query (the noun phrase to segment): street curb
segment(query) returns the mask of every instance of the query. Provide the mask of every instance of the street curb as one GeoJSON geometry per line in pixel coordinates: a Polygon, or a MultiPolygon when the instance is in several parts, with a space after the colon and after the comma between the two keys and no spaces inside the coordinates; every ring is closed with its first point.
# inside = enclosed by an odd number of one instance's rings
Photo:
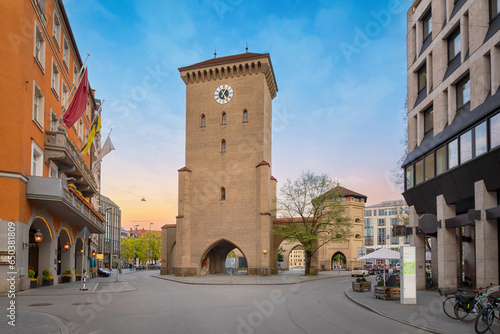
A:
{"type": "Polygon", "coordinates": [[[437,334],[450,334],[448,333],[426,327],[415,325],[408,321],[399,319],[388,315],[373,308],[355,299],[351,296],[349,295],[348,291],[351,290],[352,292],[352,288],[347,288],[344,293],[347,298],[354,303],[366,309],[367,310],[372,312],[389,319],[411,326],[418,329],[437,334]]]}
{"type": "Polygon", "coordinates": [[[60,330],[61,334],[70,334],[68,327],[64,324],[63,320],[53,315],[41,312],[33,311],[28,311],[28,312],[37,314],[45,316],[51,319],[56,323],[60,330]]]}
{"type": "MultiPolygon", "coordinates": [[[[75,296],[82,295],[95,294],[104,293],[100,291],[95,292],[99,284],[108,283],[117,283],[113,281],[111,282],[99,282],[92,288],[92,292],[89,288],[88,291],[82,291],[80,290],[76,291],[72,290],[68,293],[50,293],[50,286],[47,290],[47,294],[22,294],[23,291],[17,292],[16,297],[28,297],[51,296],[66,296],[70,295],[75,296]]],[[[109,293],[116,293],[136,291],[138,289],[132,285],[125,280],[121,280],[117,282],[121,283],[125,282],[133,288],[122,291],[104,291],[104,292],[109,293]]],[[[0,295],[0,297],[7,297],[6,293],[4,296],[0,295]]],[[[29,290],[23,290],[28,292],[29,290]]]]}
{"type": "Polygon", "coordinates": [[[201,282],[185,282],[165,277],[167,275],[152,275],[150,276],[159,279],[161,279],[177,283],[191,285],[223,285],[246,286],[263,286],[268,285],[266,286],[273,285],[291,285],[303,283],[320,280],[338,278],[346,277],[348,276],[341,276],[323,277],[311,278],[306,280],[294,282],[272,283],[266,283],[262,284],[256,283],[231,283],[233,282],[225,283],[219,283],[215,282],[211,283],[201,282]]]}

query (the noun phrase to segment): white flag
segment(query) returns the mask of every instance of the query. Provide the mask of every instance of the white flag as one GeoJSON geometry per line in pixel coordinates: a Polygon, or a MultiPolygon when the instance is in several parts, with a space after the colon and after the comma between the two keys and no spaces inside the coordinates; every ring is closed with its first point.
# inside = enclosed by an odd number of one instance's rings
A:
{"type": "Polygon", "coordinates": [[[93,168],[92,167],[92,172],[95,172],[95,170],[99,169],[101,160],[102,160],[104,156],[105,156],[113,150],[115,150],[115,149],[112,143],[109,134],[97,158],[93,168]]]}

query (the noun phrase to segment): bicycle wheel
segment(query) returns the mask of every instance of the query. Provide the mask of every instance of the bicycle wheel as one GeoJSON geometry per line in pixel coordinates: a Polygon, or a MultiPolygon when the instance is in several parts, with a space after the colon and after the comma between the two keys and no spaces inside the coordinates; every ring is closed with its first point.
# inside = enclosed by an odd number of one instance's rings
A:
{"type": "MultiPolygon", "coordinates": [[[[464,305],[460,302],[456,302],[454,309],[457,319],[463,322],[469,323],[474,322],[481,312],[482,308],[480,304],[479,303],[475,304],[473,308],[469,308],[468,305],[464,305]]],[[[471,303],[476,303],[476,301],[472,301],[471,303]]]]}
{"type": "Polygon", "coordinates": [[[492,311],[491,320],[488,324],[488,329],[491,333],[496,334],[500,333],[500,311],[498,308],[498,306],[494,306],[492,311]]]}
{"type": "Polygon", "coordinates": [[[477,318],[475,324],[475,332],[478,334],[483,334],[487,332],[490,326],[493,321],[495,316],[493,308],[489,306],[484,309],[483,310],[477,318]]]}
{"type": "Polygon", "coordinates": [[[444,300],[442,305],[444,313],[449,317],[456,320],[457,318],[455,315],[454,309],[455,305],[457,302],[457,300],[455,296],[452,296],[448,297],[444,300]]]}

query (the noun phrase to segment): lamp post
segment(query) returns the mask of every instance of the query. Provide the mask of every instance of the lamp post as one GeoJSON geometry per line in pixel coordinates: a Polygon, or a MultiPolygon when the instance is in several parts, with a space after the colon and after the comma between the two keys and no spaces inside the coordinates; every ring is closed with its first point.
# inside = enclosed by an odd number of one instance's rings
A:
{"type": "Polygon", "coordinates": [[[134,253],[133,258],[133,266],[135,269],[135,264],[136,260],[135,259],[135,242],[137,230],[137,227],[140,225],[135,225],[134,228],[135,226],[136,233],[134,233],[134,251],[133,255],[134,253]]]}
{"type": "Polygon", "coordinates": [[[148,265],[150,264],[151,250],[151,227],[153,223],[154,222],[150,222],[150,226],[149,241],[149,246],[148,261],[148,265]]]}

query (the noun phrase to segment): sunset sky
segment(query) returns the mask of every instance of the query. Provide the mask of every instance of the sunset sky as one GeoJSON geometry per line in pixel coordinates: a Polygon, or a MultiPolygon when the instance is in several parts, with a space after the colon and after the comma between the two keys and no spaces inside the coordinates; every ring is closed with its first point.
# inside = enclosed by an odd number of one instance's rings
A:
{"type": "Polygon", "coordinates": [[[390,175],[403,151],[400,141],[404,132],[403,112],[406,93],[406,13],[411,4],[410,0],[375,1],[369,0],[252,1],[248,0],[148,1],[65,0],[64,3],[82,59],[91,54],[87,62],[90,83],[98,99],[104,99],[102,143],[112,128],[111,138],[116,149],[104,158],[102,166],[102,192],[122,208],[122,227],[129,229],[137,224],[148,229],[151,221],[155,230],[167,223],[174,223],[177,212],[177,170],[184,166],[185,136],[185,85],[179,75],[178,68],[213,58],[215,48],[218,57],[244,53],[247,43],[250,52],[270,54],[279,90],[273,102],[273,158],[271,167],[280,187],[287,178],[296,179],[302,171],[308,169],[318,174],[327,174],[345,187],[368,196],[368,205],[400,198],[402,193],[390,182],[390,175]]]}

